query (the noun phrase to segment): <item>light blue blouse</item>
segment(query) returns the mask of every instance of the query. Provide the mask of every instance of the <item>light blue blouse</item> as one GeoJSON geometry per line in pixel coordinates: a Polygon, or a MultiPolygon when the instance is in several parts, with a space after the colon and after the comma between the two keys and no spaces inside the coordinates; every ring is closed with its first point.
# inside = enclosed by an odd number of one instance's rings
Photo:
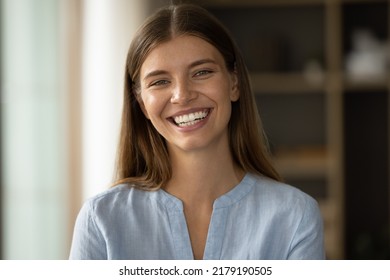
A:
{"type": "MultiPolygon", "coordinates": [[[[215,200],[204,253],[204,259],[324,259],[323,234],[323,225],[317,202],[311,197],[295,188],[269,179],[251,174],[246,174],[242,181],[230,191],[215,200]]],[[[163,190],[151,192],[142,191],[125,185],[119,185],[85,202],[77,218],[70,255],[70,259],[193,259],[191,244],[181,201],[163,190]]]]}

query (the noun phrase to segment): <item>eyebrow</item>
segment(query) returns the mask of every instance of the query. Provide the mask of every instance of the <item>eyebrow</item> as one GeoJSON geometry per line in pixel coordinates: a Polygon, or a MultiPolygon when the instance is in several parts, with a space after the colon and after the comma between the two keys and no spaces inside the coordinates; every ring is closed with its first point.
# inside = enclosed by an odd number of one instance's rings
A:
{"type": "Polygon", "coordinates": [[[189,65],[189,68],[193,68],[193,67],[208,63],[217,64],[215,60],[211,59],[200,59],[202,60],[198,60],[193,62],[189,65]]]}
{"type": "MultiPolygon", "coordinates": [[[[201,59],[196,61],[195,61],[190,64],[188,68],[192,68],[200,65],[209,63],[216,64],[218,63],[215,60],[211,59],[201,59]]],[[[145,80],[152,77],[161,75],[168,74],[168,71],[162,70],[155,70],[146,74],[143,80],[145,80]]]]}

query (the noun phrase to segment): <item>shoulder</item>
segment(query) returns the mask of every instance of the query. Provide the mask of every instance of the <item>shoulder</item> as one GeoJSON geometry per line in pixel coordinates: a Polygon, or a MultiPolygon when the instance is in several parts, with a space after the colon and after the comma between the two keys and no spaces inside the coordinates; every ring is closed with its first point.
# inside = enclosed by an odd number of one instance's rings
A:
{"type": "Polygon", "coordinates": [[[255,175],[253,174],[249,174],[250,179],[252,182],[254,188],[254,192],[261,196],[265,196],[273,201],[278,202],[289,200],[293,200],[302,201],[310,200],[310,201],[314,200],[312,197],[295,187],[290,185],[283,182],[280,182],[264,176],[255,175]]]}
{"type": "Polygon", "coordinates": [[[88,199],[84,203],[82,211],[86,211],[95,215],[99,216],[103,216],[114,213],[119,213],[124,211],[128,212],[133,208],[145,207],[151,204],[158,204],[158,200],[156,199],[157,191],[153,191],[149,192],[140,190],[127,184],[123,184],[111,188],[88,199]]]}
{"type": "Polygon", "coordinates": [[[253,187],[253,198],[257,203],[262,205],[269,210],[275,209],[273,210],[280,212],[287,212],[291,214],[295,213],[296,214],[301,215],[308,210],[313,214],[317,215],[319,211],[317,201],[309,195],[295,187],[282,182],[279,182],[264,176],[260,176],[252,174],[249,174],[249,178],[253,187]]]}

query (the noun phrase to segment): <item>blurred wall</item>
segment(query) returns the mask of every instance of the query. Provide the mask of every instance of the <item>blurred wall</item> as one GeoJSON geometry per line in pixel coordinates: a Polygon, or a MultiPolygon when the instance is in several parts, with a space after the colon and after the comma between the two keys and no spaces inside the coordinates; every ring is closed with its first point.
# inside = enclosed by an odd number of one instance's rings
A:
{"type": "Polygon", "coordinates": [[[100,0],[85,0],[83,10],[84,21],[83,32],[83,55],[82,59],[83,67],[82,73],[83,77],[82,91],[83,114],[82,112],[83,128],[83,199],[87,198],[109,187],[112,182],[113,171],[121,113],[124,71],[127,52],[132,36],[139,24],[144,20],[147,1],[138,1],[118,0],[114,1],[100,0]]]}
{"type": "Polygon", "coordinates": [[[10,259],[57,258],[63,255],[66,250],[64,240],[67,231],[65,222],[66,212],[66,174],[62,171],[65,166],[64,158],[66,151],[65,147],[62,120],[64,109],[62,101],[65,93],[62,88],[61,65],[62,58],[60,54],[59,37],[59,1],[39,0],[35,1],[11,0],[3,0],[2,5],[2,74],[2,103],[1,107],[3,135],[3,189],[4,225],[3,231],[4,257],[10,259]]]}
{"type": "Polygon", "coordinates": [[[120,117],[125,59],[128,46],[136,28],[144,18],[146,1],[136,0],[1,0],[1,53],[2,69],[0,102],[2,127],[2,183],[3,223],[2,227],[3,259],[63,259],[68,257],[70,242],[75,218],[82,202],[87,198],[109,187],[112,179],[116,144],[120,117]]]}

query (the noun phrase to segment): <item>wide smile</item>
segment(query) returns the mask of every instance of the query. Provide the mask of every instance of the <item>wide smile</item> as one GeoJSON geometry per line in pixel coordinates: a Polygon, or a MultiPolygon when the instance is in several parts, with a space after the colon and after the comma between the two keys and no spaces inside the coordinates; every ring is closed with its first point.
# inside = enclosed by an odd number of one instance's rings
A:
{"type": "Polygon", "coordinates": [[[188,127],[193,126],[201,122],[206,119],[209,115],[211,111],[211,108],[207,108],[203,109],[199,109],[199,110],[183,114],[176,115],[169,118],[170,119],[172,123],[179,127],[188,127]]]}

